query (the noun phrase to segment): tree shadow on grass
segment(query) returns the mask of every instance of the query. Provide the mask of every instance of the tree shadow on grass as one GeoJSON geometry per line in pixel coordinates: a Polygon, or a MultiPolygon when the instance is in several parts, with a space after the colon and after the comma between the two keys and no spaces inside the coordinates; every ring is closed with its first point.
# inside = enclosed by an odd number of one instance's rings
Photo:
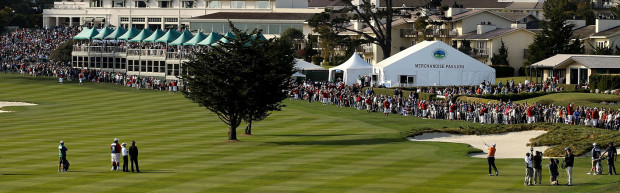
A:
{"type": "Polygon", "coordinates": [[[33,175],[31,174],[2,174],[0,175],[14,176],[27,175],[33,175]]]}
{"type": "Polygon", "coordinates": [[[322,134],[283,134],[281,135],[260,135],[263,136],[275,136],[292,137],[326,137],[343,136],[352,136],[357,134],[322,134]]]}
{"type": "Polygon", "coordinates": [[[171,170],[143,170],[139,173],[176,173],[171,170]]]}
{"type": "Polygon", "coordinates": [[[368,138],[364,139],[356,139],[334,140],[323,140],[301,141],[291,141],[271,142],[267,142],[272,144],[281,145],[370,145],[383,144],[396,143],[403,142],[404,140],[396,138],[368,138]]]}

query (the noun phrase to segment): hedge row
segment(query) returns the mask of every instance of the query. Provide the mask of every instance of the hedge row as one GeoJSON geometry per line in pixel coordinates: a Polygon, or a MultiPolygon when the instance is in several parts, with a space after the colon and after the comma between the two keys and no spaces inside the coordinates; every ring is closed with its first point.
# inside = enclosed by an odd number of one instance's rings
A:
{"type": "Polygon", "coordinates": [[[589,82],[591,90],[598,89],[602,91],[607,90],[617,89],[620,88],[620,75],[616,74],[594,74],[589,77],[589,82]]]}
{"type": "MultiPolygon", "coordinates": [[[[373,88],[375,94],[391,96],[395,94],[394,93],[395,89],[391,88],[373,88]]],[[[422,100],[434,100],[436,96],[436,94],[428,93],[418,93],[419,98],[422,100]]],[[[410,95],[412,91],[403,89],[403,95],[406,96],[410,95]]],[[[368,87],[364,87],[363,90],[364,93],[369,87],[368,87]]]]}
{"type": "Polygon", "coordinates": [[[553,92],[530,92],[514,93],[502,95],[501,94],[495,95],[491,94],[481,95],[477,95],[474,97],[480,98],[496,100],[500,100],[505,102],[509,100],[514,101],[523,100],[542,96],[550,94],[559,93],[569,93],[576,92],[585,93],[589,93],[589,91],[587,90],[574,90],[574,86],[572,91],[565,90],[567,91],[553,92]]]}
{"type": "Polygon", "coordinates": [[[480,98],[467,96],[457,96],[456,99],[458,101],[464,102],[472,104],[486,104],[490,102],[491,103],[495,104],[499,104],[501,102],[497,100],[480,98]]]}
{"type": "Polygon", "coordinates": [[[516,70],[512,67],[507,65],[491,65],[490,67],[494,68],[496,71],[496,77],[500,78],[501,77],[510,77],[514,76],[514,71],[516,70]]]}

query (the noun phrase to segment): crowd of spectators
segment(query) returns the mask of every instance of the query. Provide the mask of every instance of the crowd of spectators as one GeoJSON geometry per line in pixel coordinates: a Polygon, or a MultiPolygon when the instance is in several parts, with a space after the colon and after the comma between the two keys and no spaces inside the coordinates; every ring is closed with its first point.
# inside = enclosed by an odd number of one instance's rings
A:
{"type": "MultiPolygon", "coordinates": [[[[386,115],[395,114],[406,116],[415,116],[430,119],[442,119],[468,121],[476,123],[513,124],[543,122],[575,124],[616,130],[620,129],[620,110],[597,107],[574,106],[573,104],[557,105],[529,104],[525,103],[521,104],[506,101],[499,104],[489,103],[484,104],[476,103],[469,103],[455,100],[452,96],[474,94],[467,92],[473,90],[481,90],[485,88],[485,83],[475,88],[465,87],[450,87],[440,91],[448,96],[445,100],[423,100],[418,96],[421,90],[413,91],[410,95],[404,96],[402,90],[396,89],[393,95],[386,95],[376,94],[373,88],[364,89],[359,85],[348,86],[342,83],[308,81],[298,84],[294,84],[290,94],[292,98],[298,100],[317,101],[327,105],[336,105],[342,107],[350,107],[371,112],[382,112],[386,115]],[[460,88],[467,88],[465,92],[460,88]]],[[[506,88],[497,86],[498,90],[506,88]]]]}

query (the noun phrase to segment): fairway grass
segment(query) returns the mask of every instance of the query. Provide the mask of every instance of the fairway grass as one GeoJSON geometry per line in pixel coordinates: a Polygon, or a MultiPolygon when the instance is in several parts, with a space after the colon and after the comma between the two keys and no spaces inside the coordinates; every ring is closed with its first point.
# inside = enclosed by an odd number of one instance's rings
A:
{"type": "MultiPolygon", "coordinates": [[[[13,75],[0,75],[0,101],[21,101],[39,104],[35,106],[1,108],[15,112],[0,114],[0,192],[267,192],[522,192],[526,191],[545,192],[612,192],[620,189],[620,176],[589,176],[589,158],[577,158],[574,170],[574,186],[548,186],[548,171],[544,167],[543,186],[523,187],[524,164],[522,159],[500,159],[496,161],[501,176],[488,176],[486,159],[468,157],[469,146],[462,144],[406,141],[400,133],[417,127],[440,128],[453,128],[472,126],[476,124],[457,121],[431,120],[393,115],[386,117],[382,114],[300,101],[286,101],[282,112],[274,112],[267,120],[253,124],[253,136],[238,136],[241,142],[227,143],[227,127],[213,114],[184,98],[181,94],[144,90],[134,90],[113,84],[89,83],[80,86],[74,82],[60,85],[54,79],[40,78],[25,78],[13,75]],[[143,173],[124,173],[110,170],[109,145],[115,137],[122,142],[136,141],[140,151],[140,168],[143,173]],[[66,173],[57,173],[58,152],[57,148],[59,140],[64,140],[71,169],[66,173]]],[[[527,152],[530,148],[508,150],[498,146],[497,154],[507,151],[527,152]]],[[[560,183],[566,183],[566,177],[560,176],[560,183]]]]}

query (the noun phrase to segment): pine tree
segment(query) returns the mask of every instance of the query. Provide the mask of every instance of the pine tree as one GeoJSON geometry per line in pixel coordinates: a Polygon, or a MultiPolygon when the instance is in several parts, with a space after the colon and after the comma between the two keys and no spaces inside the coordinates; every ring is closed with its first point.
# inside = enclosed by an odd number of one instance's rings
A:
{"type": "Polygon", "coordinates": [[[566,22],[570,15],[570,12],[568,8],[570,4],[567,0],[547,0],[543,6],[544,14],[546,20],[541,21],[541,33],[536,35],[533,43],[529,47],[529,54],[527,58],[526,65],[529,65],[553,56],[559,54],[582,54],[584,51],[582,43],[578,37],[573,36],[572,30],[574,24],[566,22]]]}
{"type": "Polygon", "coordinates": [[[219,46],[212,47],[207,51],[199,52],[187,62],[183,64],[182,79],[189,90],[184,92],[186,98],[215,113],[221,121],[228,125],[228,140],[237,141],[236,129],[243,121],[259,121],[268,116],[268,111],[280,110],[282,102],[287,96],[290,78],[293,73],[294,59],[294,50],[290,42],[279,39],[262,40],[256,37],[260,34],[261,30],[255,30],[249,34],[242,32],[230,23],[231,29],[237,38],[228,38],[231,42],[225,44],[220,42],[219,46]]]}
{"type": "Polygon", "coordinates": [[[494,53],[491,59],[492,65],[505,65],[509,66],[508,55],[508,51],[502,39],[501,41],[501,46],[497,54],[494,53]]]}

